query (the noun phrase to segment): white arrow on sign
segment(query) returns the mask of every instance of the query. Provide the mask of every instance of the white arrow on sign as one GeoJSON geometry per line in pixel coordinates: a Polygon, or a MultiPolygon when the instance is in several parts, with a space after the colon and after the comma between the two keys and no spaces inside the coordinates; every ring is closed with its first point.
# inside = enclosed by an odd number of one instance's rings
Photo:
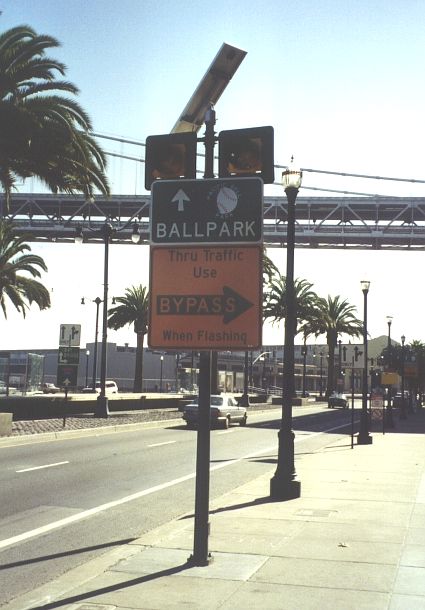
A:
{"type": "Polygon", "coordinates": [[[177,210],[180,212],[184,212],[184,203],[190,201],[190,199],[182,189],[179,189],[175,196],[173,197],[172,202],[178,202],[178,205],[177,210]]]}

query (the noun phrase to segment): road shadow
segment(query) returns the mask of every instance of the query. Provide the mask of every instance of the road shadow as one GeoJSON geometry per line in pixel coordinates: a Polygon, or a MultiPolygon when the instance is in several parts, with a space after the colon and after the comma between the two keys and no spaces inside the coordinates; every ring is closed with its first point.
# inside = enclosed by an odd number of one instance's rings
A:
{"type": "Polygon", "coordinates": [[[121,583],[108,586],[77,595],[71,596],[64,599],[55,601],[39,606],[34,607],[30,610],[52,610],[80,602],[84,602],[96,596],[114,592],[115,591],[122,590],[158,579],[164,577],[171,576],[193,567],[193,565],[189,560],[183,564],[156,572],[152,574],[141,576],[121,583]]]}
{"type": "MultiPolygon", "coordinates": [[[[264,497],[260,497],[248,502],[239,503],[230,506],[220,507],[209,511],[209,515],[217,514],[230,511],[257,506],[261,504],[271,503],[275,501],[268,496],[264,497]]],[[[179,520],[185,520],[194,518],[194,513],[190,513],[179,518],[179,520]]]]}
{"type": "Polygon", "coordinates": [[[134,537],[133,538],[129,538],[101,544],[62,552],[18,561],[5,564],[0,564],[0,570],[2,570],[33,564],[45,561],[58,559],[62,557],[67,557],[71,556],[108,548],[128,544],[138,539],[134,537]]]}

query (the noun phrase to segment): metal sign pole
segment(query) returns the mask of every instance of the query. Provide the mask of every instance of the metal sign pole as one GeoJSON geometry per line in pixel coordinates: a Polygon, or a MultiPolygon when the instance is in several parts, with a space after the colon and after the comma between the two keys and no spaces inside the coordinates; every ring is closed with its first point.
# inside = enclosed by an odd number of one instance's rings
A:
{"type": "Polygon", "coordinates": [[[189,559],[190,563],[197,566],[205,566],[209,564],[210,560],[208,549],[209,525],[209,511],[210,449],[210,399],[211,365],[210,351],[200,352],[199,377],[198,423],[197,444],[196,477],[195,504],[194,539],[193,555],[189,559]]]}
{"type": "MultiPolygon", "coordinates": [[[[209,524],[209,494],[210,472],[210,407],[211,385],[211,352],[200,352],[199,371],[198,428],[197,437],[197,451],[196,474],[194,536],[194,543],[193,554],[189,559],[190,563],[197,566],[207,566],[211,559],[208,550],[209,524]]],[[[213,168],[215,139],[214,134],[215,112],[211,106],[206,113],[205,122],[206,127],[205,138],[205,171],[204,178],[212,178],[214,174],[213,168]]]]}

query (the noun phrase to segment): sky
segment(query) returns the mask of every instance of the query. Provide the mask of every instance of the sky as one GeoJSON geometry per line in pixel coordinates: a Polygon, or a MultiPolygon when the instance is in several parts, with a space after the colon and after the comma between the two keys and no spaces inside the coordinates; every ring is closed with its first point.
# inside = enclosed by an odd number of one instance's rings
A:
{"type": "MultiPolygon", "coordinates": [[[[275,136],[275,164],[286,165],[292,156],[300,167],[377,176],[424,179],[423,162],[425,82],[423,75],[425,4],[422,0],[354,0],[242,1],[119,0],[0,0],[0,30],[26,24],[40,33],[56,37],[62,45],[49,53],[67,65],[66,78],[80,88],[79,101],[91,117],[94,132],[144,142],[148,135],[168,133],[224,41],[246,51],[247,55],[216,106],[217,130],[273,125],[275,136]]],[[[425,253],[315,250],[296,250],[295,276],[311,281],[319,296],[340,295],[358,308],[360,319],[364,311],[360,280],[371,280],[368,302],[368,328],[372,337],[387,334],[386,316],[393,315],[392,338],[425,339],[422,316],[424,293],[421,274],[425,253]]],[[[95,305],[90,301],[103,294],[103,247],[93,245],[31,244],[33,252],[41,255],[49,266],[41,281],[51,290],[52,308],[42,312],[32,307],[25,320],[9,307],[7,321],[0,317],[0,349],[56,348],[59,342],[59,324],[82,324],[82,346],[94,339],[95,305]],[[83,295],[88,304],[80,305],[83,295]]],[[[425,196],[425,185],[322,175],[305,171],[300,195],[327,195],[308,188],[334,189],[384,195],[425,196]]],[[[149,283],[149,250],[147,246],[110,246],[109,294],[119,297],[128,286],[149,283]]],[[[110,157],[108,172],[113,195],[144,194],[144,166],[110,157]]],[[[99,140],[106,151],[144,156],[144,148],[99,140]]],[[[283,343],[283,328],[266,324],[263,334],[263,345],[283,343]]],[[[135,345],[134,331],[130,328],[108,332],[108,341],[135,345]]],[[[271,249],[268,253],[285,274],[286,250],[271,249]]],[[[23,192],[41,192],[41,186],[31,179],[19,188],[23,192]]],[[[266,185],[264,193],[284,197],[282,186],[266,185]]]]}

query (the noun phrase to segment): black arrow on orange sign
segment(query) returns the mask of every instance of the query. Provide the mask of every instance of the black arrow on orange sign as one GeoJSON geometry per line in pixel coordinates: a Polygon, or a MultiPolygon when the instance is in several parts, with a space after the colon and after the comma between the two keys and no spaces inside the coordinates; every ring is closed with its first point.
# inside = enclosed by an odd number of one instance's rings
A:
{"type": "Polygon", "coordinates": [[[232,321],[253,306],[253,304],[228,286],[224,286],[222,294],[212,295],[157,295],[157,315],[202,315],[206,316],[219,315],[223,316],[223,322],[226,324],[232,321]]]}

